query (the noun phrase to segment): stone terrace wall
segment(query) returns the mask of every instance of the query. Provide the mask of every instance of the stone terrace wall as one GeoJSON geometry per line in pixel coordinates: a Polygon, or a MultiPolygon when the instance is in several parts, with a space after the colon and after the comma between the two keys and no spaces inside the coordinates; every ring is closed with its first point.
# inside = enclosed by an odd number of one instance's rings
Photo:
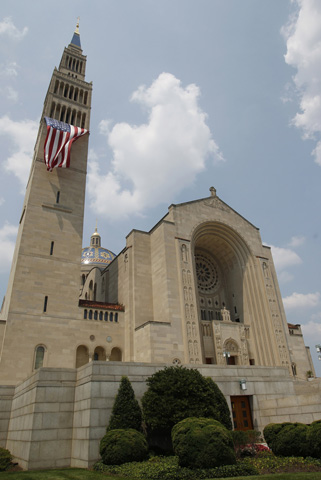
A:
{"type": "MultiPolygon", "coordinates": [[[[131,382],[137,398],[141,398],[146,389],[146,379],[166,365],[117,362],[92,362],[78,369],[42,368],[16,387],[12,401],[11,417],[9,422],[9,409],[14,387],[0,387],[0,406],[3,405],[0,437],[3,443],[8,429],[6,448],[10,450],[22,468],[29,469],[63,467],[89,467],[99,459],[99,443],[105,432],[122,375],[126,375],[131,382]]],[[[260,432],[268,422],[299,421],[309,422],[321,418],[320,388],[305,381],[305,393],[296,391],[296,382],[290,377],[286,368],[278,367],[249,367],[205,365],[197,368],[205,376],[213,378],[226,397],[230,406],[230,396],[249,395],[252,410],[253,424],[260,432]],[[246,379],[247,391],[240,390],[240,379],[246,379]]]]}

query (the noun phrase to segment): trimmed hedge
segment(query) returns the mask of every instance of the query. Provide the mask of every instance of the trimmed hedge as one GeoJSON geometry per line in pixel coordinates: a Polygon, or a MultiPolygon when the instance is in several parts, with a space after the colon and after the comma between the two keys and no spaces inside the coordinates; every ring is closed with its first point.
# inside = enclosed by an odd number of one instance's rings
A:
{"type": "Polygon", "coordinates": [[[242,463],[231,465],[227,465],[215,468],[207,469],[191,469],[179,466],[177,457],[152,457],[150,460],[139,463],[134,462],[116,466],[108,466],[98,461],[94,466],[94,470],[101,472],[112,474],[124,477],[137,478],[144,480],[201,480],[211,478],[224,478],[229,477],[254,475],[258,474],[258,470],[253,465],[242,463]]]}
{"type": "Polygon", "coordinates": [[[107,465],[119,465],[128,462],[141,461],[147,458],[148,452],[148,447],[144,435],[133,429],[117,429],[108,431],[102,439],[100,443],[100,453],[103,463],[107,465]]]}
{"type": "Polygon", "coordinates": [[[304,424],[298,423],[286,423],[288,422],[280,424],[269,424],[264,429],[264,436],[269,446],[275,455],[286,456],[293,456],[304,457],[312,455],[312,450],[309,445],[308,434],[310,427],[304,424]]]}
{"type": "Polygon", "coordinates": [[[275,441],[276,437],[281,430],[288,425],[292,425],[292,423],[290,422],[285,422],[281,423],[271,423],[265,426],[263,430],[263,432],[264,438],[269,447],[273,450],[273,442],[275,441]]]}
{"type": "Polygon", "coordinates": [[[236,460],[231,433],[219,422],[215,420],[206,418],[187,418],[174,426],[172,430],[172,440],[174,452],[179,457],[179,465],[183,467],[196,468],[210,468],[228,465],[235,464],[236,460]]]}
{"type": "Polygon", "coordinates": [[[321,421],[319,420],[314,422],[313,422],[310,426],[307,433],[307,439],[309,447],[309,455],[316,458],[321,458],[321,421]]]}

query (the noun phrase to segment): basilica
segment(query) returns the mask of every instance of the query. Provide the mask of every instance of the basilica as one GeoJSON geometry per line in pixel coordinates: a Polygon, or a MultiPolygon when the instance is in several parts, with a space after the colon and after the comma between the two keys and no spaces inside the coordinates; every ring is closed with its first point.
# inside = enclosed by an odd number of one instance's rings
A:
{"type": "Polygon", "coordinates": [[[319,379],[307,380],[307,372],[315,376],[309,348],[305,346],[300,326],[287,323],[270,248],[262,244],[259,229],[223,201],[213,186],[198,200],[169,205],[168,211],[149,232],[133,229],[126,237],[122,251],[116,254],[104,247],[96,226],[86,248],[82,248],[85,194],[92,87],[92,83],[85,80],[86,57],[82,52],[78,25],[69,45],[64,49],[59,67],[54,69],[45,100],[21,217],[9,281],[0,316],[1,357],[0,368],[0,445],[10,449],[22,468],[46,468],[62,466],[88,467],[98,459],[99,440],[103,436],[122,374],[129,377],[138,398],[144,393],[148,377],[164,366],[181,365],[199,369],[202,374],[215,380],[228,400],[235,429],[261,429],[271,421],[302,421],[308,423],[321,418],[319,379]],[[75,127],[83,133],[72,143],[69,168],[49,168],[44,162],[44,145],[50,144],[48,118],[59,128],[75,127]]]}

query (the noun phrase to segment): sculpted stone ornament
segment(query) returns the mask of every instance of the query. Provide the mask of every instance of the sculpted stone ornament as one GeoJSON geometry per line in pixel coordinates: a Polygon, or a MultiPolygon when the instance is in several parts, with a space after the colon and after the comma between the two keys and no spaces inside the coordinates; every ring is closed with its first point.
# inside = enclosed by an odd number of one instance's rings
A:
{"type": "Polygon", "coordinates": [[[204,200],[204,205],[215,208],[217,208],[221,210],[229,213],[230,211],[230,209],[226,207],[216,195],[216,190],[214,187],[210,187],[210,189],[211,195],[209,199],[204,200]]]}
{"type": "Polygon", "coordinates": [[[225,308],[221,309],[221,313],[223,322],[230,322],[231,320],[230,315],[230,311],[228,310],[224,307],[225,308]]]}

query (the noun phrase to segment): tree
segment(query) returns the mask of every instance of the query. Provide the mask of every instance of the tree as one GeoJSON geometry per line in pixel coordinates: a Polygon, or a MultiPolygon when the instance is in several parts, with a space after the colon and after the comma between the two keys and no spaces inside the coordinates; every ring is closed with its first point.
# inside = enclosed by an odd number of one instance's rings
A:
{"type": "Polygon", "coordinates": [[[156,433],[158,437],[165,436],[170,443],[170,435],[172,427],[183,419],[190,417],[197,417],[212,418],[219,421],[229,428],[231,428],[230,413],[224,397],[214,382],[202,376],[198,370],[181,367],[167,367],[148,378],[147,382],[148,388],[142,399],[143,414],[149,434],[156,433]]]}
{"type": "Polygon", "coordinates": [[[124,429],[131,428],[141,432],[142,420],[142,412],[139,404],[135,397],[134,391],[130,382],[126,376],[122,376],[120,385],[113,407],[107,431],[118,429],[124,429]]]}
{"type": "Polygon", "coordinates": [[[206,379],[209,388],[213,396],[213,403],[215,404],[218,417],[215,418],[224,425],[227,429],[232,430],[232,424],[230,412],[225,397],[215,382],[208,376],[206,379]]]}

